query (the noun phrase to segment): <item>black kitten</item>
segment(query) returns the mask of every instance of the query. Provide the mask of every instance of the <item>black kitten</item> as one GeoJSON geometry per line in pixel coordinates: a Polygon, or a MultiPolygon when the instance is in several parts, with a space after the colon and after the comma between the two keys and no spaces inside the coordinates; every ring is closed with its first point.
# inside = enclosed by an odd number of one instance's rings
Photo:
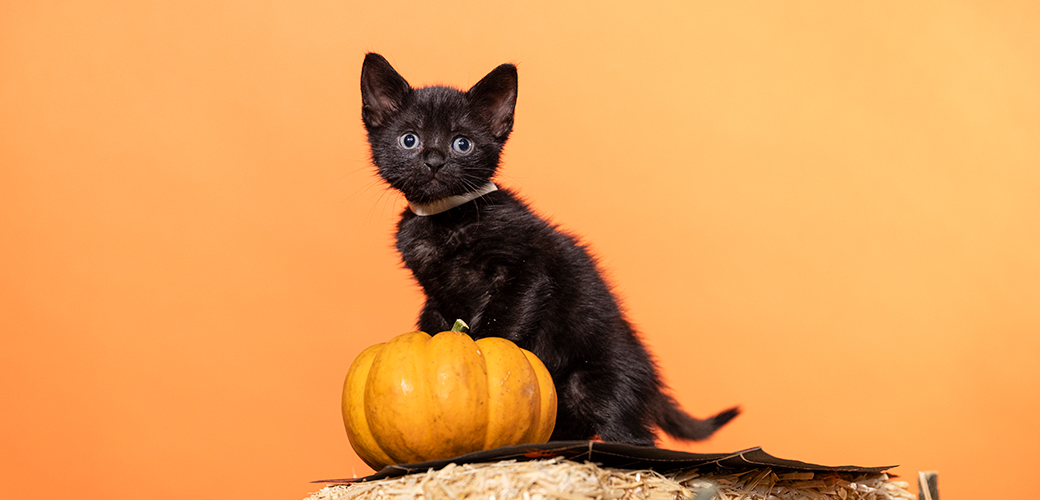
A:
{"type": "Polygon", "coordinates": [[[376,167],[384,180],[403,193],[410,206],[398,223],[397,248],[427,296],[417,325],[425,332],[449,330],[456,318],[469,322],[472,337],[502,336],[535,353],[550,370],[558,392],[558,417],[552,440],[580,440],[598,437],[605,440],[652,446],[655,426],[680,439],[704,439],[739,413],[736,407],[703,421],[689,416],[665,393],[654,363],[637,337],[590,256],[580,244],[531,212],[510,190],[500,190],[490,181],[499,165],[500,153],[512,129],[518,77],[514,65],[501,64],[466,92],[438,86],[413,89],[382,56],[370,52],[365,59],[361,73],[362,114],[376,167]]]}

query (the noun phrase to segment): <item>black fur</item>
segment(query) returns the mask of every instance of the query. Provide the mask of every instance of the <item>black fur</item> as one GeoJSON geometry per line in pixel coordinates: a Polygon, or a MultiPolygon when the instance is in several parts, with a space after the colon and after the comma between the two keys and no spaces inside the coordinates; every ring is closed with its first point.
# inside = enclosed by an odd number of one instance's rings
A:
{"type": "MultiPolygon", "coordinates": [[[[739,413],[735,407],[703,421],[689,416],[665,392],[654,363],[632,329],[589,253],[572,237],[538,217],[510,190],[499,190],[439,214],[421,217],[406,209],[398,225],[397,249],[427,296],[417,325],[425,332],[449,330],[456,318],[467,321],[473,338],[502,336],[535,353],[547,366],[557,387],[559,406],[553,440],[589,439],[597,436],[603,440],[648,445],[655,443],[654,426],[680,439],[704,439],[739,413]]],[[[501,65],[466,92],[440,86],[414,89],[378,54],[367,54],[362,69],[363,116],[374,161],[381,176],[411,203],[425,203],[472,191],[494,177],[502,149],[512,129],[518,80],[514,65],[501,65]],[[457,137],[466,138],[473,147],[464,153],[451,148],[457,137]],[[400,138],[409,133],[417,135],[416,147],[408,150],[400,138]]]]}

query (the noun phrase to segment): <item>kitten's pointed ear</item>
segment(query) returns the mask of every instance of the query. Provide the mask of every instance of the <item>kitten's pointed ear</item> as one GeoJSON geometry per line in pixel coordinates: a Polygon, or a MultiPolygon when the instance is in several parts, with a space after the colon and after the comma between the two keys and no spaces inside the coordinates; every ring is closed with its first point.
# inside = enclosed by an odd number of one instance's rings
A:
{"type": "Polygon", "coordinates": [[[467,93],[489,126],[493,134],[501,140],[505,140],[508,136],[512,129],[518,82],[516,66],[510,64],[502,64],[493,70],[472,87],[467,93]]]}
{"type": "Polygon", "coordinates": [[[362,118],[367,129],[381,126],[399,109],[404,99],[411,91],[411,87],[404,78],[399,75],[384,57],[375,53],[368,53],[365,58],[361,74],[362,118]]]}

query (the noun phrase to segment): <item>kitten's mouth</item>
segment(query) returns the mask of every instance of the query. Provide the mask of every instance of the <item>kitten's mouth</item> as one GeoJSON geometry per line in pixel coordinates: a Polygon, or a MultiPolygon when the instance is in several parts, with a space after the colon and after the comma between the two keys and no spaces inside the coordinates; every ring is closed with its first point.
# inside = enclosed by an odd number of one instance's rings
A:
{"type": "Polygon", "coordinates": [[[452,179],[434,173],[425,179],[408,179],[408,183],[399,188],[405,196],[409,203],[427,204],[456,195],[462,195],[472,190],[465,186],[460,185],[452,179]]]}
{"type": "Polygon", "coordinates": [[[409,203],[427,204],[451,196],[459,191],[452,189],[453,184],[438,173],[430,173],[424,177],[416,175],[394,179],[395,182],[390,182],[391,186],[402,192],[409,203]]]}

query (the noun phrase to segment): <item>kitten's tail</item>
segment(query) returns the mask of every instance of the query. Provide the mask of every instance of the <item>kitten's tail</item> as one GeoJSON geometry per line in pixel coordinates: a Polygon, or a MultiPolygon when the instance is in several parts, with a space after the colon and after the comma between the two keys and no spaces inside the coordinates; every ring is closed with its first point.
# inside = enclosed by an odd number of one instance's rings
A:
{"type": "Polygon", "coordinates": [[[704,440],[721,427],[740,414],[740,407],[734,407],[721,412],[714,416],[704,419],[697,419],[684,412],[672,397],[663,394],[657,423],[661,430],[675,438],[687,440],[704,440]]]}

